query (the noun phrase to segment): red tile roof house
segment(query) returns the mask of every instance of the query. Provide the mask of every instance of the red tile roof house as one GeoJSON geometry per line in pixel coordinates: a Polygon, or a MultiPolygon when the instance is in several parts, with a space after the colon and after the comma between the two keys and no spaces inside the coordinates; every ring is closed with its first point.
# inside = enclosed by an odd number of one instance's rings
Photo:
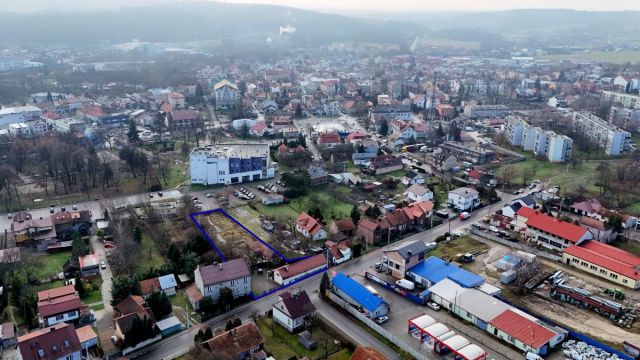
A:
{"type": "Polygon", "coordinates": [[[127,332],[133,324],[134,318],[142,319],[146,318],[155,322],[155,319],[149,307],[147,307],[142,296],[130,295],[115,306],[114,319],[113,318],[114,326],[114,331],[116,336],[124,341],[127,332]]]}
{"type": "Polygon", "coordinates": [[[558,219],[541,213],[534,213],[526,222],[526,234],[529,238],[529,240],[549,249],[554,250],[561,251],[571,245],[578,245],[583,242],[593,238],[593,234],[586,228],[567,222],[558,219]]]}
{"type": "Polygon", "coordinates": [[[327,268],[327,260],[324,254],[319,254],[296,262],[292,264],[286,265],[276,269],[273,272],[273,278],[276,283],[280,285],[288,285],[311,274],[317,273],[327,268]]]}
{"type": "Polygon", "coordinates": [[[564,334],[552,331],[550,329],[535,322],[529,318],[510,310],[506,310],[493,319],[488,324],[487,331],[495,336],[525,352],[531,352],[543,355],[547,353],[550,348],[554,347],[564,339],[564,334]]]}
{"type": "Polygon", "coordinates": [[[349,246],[349,241],[345,239],[346,240],[338,241],[337,243],[333,241],[325,241],[325,247],[327,250],[327,257],[330,263],[336,265],[349,260],[352,258],[352,254],[351,249],[349,246]]]}
{"type": "Polygon", "coordinates": [[[326,133],[325,134],[321,134],[318,139],[318,145],[320,149],[332,148],[334,146],[342,143],[342,141],[338,133],[326,133]]]}
{"type": "Polygon", "coordinates": [[[212,357],[218,360],[243,360],[254,359],[253,355],[261,351],[264,345],[264,339],[255,322],[251,321],[215,336],[203,344],[216,356],[212,357]]]}
{"type": "Polygon", "coordinates": [[[603,278],[620,285],[634,289],[640,289],[640,257],[618,248],[592,240],[584,242],[580,245],[572,245],[565,249],[562,257],[564,263],[584,271],[603,278]]]}
{"type": "Polygon", "coordinates": [[[62,359],[81,360],[81,346],[75,328],[71,325],[64,323],[60,323],[53,326],[37,330],[25,335],[18,337],[18,358],[25,360],[62,359]]]}
{"type": "Polygon", "coordinates": [[[296,229],[298,233],[307,238],[314,240],[322,240],[327,238],[327,231],[325,230],[320,222],[309,215],[305,212],[301,212],[296,221],[296,229]]]}
{"type": "Polygon", "coordinates": [[[366,244],[378,244],[383,237],[386,239],[386,232],[381,229],[377,220],[370,219],[365,217],[359,221],[358,226],[356,230],[356,238],[362,242],[366,244]]]}
{"type": "Polygon", "coordinates": [[[258,122],[253,126],[249,129],[249,135],[254,136],[260,137],[264,136],[267,126],[266,124],[262,122],[258,122]]]}
{"type": "Polygon", "coordinates": [[[330,225],[329,231],[333,234],[342,233],[349,237],[355,234],[356,227],[351,218],[343,218],[345,219],[334,220],[330,225]]]}
{"type": "Polygon", "coordinates": [[[573,212],[580,215],[591,217],[595,216],[600,210],[604,208],[600,202],[596,199],[589,199],[581,202],[574,203],[570,207],[573,212]]]}
{"type": "Polygon", "coordinates": [[[313,316],[315,308],[305,290],[293,294],[287,291],[280,294],[277,302],[272,306],[273,320],[283,326],[290,332],[292,333],[304,328],[308,323],[309,317],[313,316]]]}
{"type": "Polygon", "coordinates": [[[408,219],[409,226],[417,226],[424,225],[431,217],[434,206],[433,202],[429,201],[418,201],[409,204],[402,209],[408,219]]]}
{"type": "Polygon", "coordinates": [[[38,314],[40,326],[45,327],[51,326],[63,322],[84,325],[93,322],[95,318],[88,306],[83,305],[73,285],[69,285],[61,287],[55,288],[38,292],[38,314]]]}
{"type": "Polygon", "coordinates": [[[179,110],[169,113],[169,126],[177,128],[185,128],[201,126],[203,125],[203,120],[199,112],[194,110],[179,110]]]}
{"type": "Polygon", "coordinates": [[[190,300],[195,309],[199,309],[199,301],[204,296],[209,297],[216,303],[220,296],[220,289],[227,287],[232,291],[234,298],[246,296],[251,292],[251,273],[248,265],[244,259],[240,258],[221,263],[204,266],[199,266],[194,273],[194,282],[195,290],[190,287],[187,291],[190,300]]]}

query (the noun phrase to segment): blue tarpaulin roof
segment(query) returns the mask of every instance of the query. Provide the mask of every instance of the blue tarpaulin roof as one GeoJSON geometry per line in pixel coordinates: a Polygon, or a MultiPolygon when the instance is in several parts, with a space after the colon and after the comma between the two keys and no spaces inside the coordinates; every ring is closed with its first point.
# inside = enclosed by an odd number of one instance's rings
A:
{"type": "Polygon", "coordinates": [[[362,307],[371,312],[375,311],[384,301],[382,298],[373,294],[362,285],[354,280],[338,272],[332,281],[333,286],[334,286],[355,301],[359,303],[362,307]]]}
{"type": "Polygon", "coordinates": [[[478,286],[484,283],[484,278],[476,274],[470,272],[452,264],[448,263],[438,257],[432,256],[431,257],[409,269],[410,272],[428,280],[434,284],[439,282],[446,278],[448,278],[453,281],[464,287],[473,287],[478,286]]]}

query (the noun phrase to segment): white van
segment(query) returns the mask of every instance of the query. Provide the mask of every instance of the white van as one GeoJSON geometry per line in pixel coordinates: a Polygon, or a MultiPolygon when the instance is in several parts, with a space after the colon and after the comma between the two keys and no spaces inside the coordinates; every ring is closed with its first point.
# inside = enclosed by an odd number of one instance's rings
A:
{"type": "Polygon", "coordinates": [[[400,279],[402,280],[397,280],[395,284],[400,287],[407,290],[411,291],[415,289],[415,285],[414,283],[410,281],[405,279],[400,279]]]}

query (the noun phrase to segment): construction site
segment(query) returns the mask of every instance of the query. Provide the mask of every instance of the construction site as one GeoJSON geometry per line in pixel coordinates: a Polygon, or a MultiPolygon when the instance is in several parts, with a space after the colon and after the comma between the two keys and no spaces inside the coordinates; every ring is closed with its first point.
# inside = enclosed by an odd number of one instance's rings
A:
{"type": "Polygon", "coordinates": [[[622,290],[614,288],[603,288],[589,283],[575,275],[566,273],[549,266],[548,262],[537,259],[536,255],[520,251],[516,251],[507,254],[487,267],[493,275],[498,274],[503,291],[503,296],[516,304],[556,323],[565,325],[573,330],[586,334],[607,344],[619,344],[621,339],[628,339],[634,343],[640,342],[640,322],[638,321],[640,305],[631,297],[626,297],[622,290]]]}

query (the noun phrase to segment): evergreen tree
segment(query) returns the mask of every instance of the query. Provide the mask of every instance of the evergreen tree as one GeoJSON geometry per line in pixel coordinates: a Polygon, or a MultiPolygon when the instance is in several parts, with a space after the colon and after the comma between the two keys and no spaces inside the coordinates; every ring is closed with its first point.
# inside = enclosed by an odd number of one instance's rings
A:
{"type": "Polygon", "coordinates": [[[155,291],[147,297],[146,302],[156,318],[157,319],[161,319],[167,316],[172,313],[172,306],[170,301],[164,292],[159,291],[155,291]]]}
{"type": "Polygon", "coordinates": [[[357,206],[355,204],[352,208],[350,215],[351,219],[352,219],[353,223],[357,225],[361,217],[360,211],[359,211],[357,206]]]}
{"type": "Polygon", "coordinates": [[[306,148],[306,140],[305,136],[301,133],[300,132],[298,139],[298,144],[306,148]]]}
{"type": "Polygon", "coordinates": [[[326,272],[323,274],[319,288],[319,289],[321,296],[326,296],[326,292],[329,290],[331,285],[330,282],[329,278],[326,272]]]}
{"type": "Polygon", "coordinates": [[[381,136],[387,136],[389,132],[389,125],[387,121],[385,119],[380,126],[380,128],[379,132],[381,136]]]}
{"type": "Polygon", "coordinates": [[[83,298],[86,292],[85,289],[84,285],[80,276],[81,275],[77,275],[75,278],[75,283],[74,287],[80,297],[83,298]]]}
{"type": "Polygon", "coordinates": [[[140,227],[136,225],[133,231],[133,238],[137,243],[141,243],[142,237],[142,231],[140,227]]]}
{"type": "Polygon", "coordinates": [[[440,138],[444,137],[445,134],[443,128],[442,129],[442,124],[440,121],[438,124],[438,127],[436,131],[436,135],[439,139],[440,138]]]}
{"type": "Polygon", "coordinates": [[[242,325],[242,322],[240,318],[239,317],[235,317],[233,321],[233,328],[236,328],[242,325]]]}
{"type": "Polygon", "coordinates": [[[229,311],[233,305],[234,299],[233,295],[232,290],[226,287],[224,287],[220,289],[220,293],[219,304],[225,311],[229,311]]]}
{"type": "Polygon", "coordinates": [[[225,330],[228,331],[234,328],[232,320],[228,320],[225,326],[225,330]]]}
{"type": "Polygon", "coordinates": [[[140,142],[140,138],[138,132],[137,127],[134,121],[132,119],[129,124],[129,128],[127,134],[128,139],[130,143],[134,144],[138,144],[140,142]]]}
{"type": "Polygon", "coordinates": [[[299,119],[300,118],[302,118],[303,114],[302,110],[301,105],[302,104],[298,103],[295,111],[295,115],[294,116],[299,119]]]}
{"type": "Polygon", "coordinates": [[[205,297],[200,301],[200,305],[199,309],[200,311],[203,315],[208,316],[213,315],[216,310],[216,306],[212,299],[209,297],[205,297]]]}
{"type": "Polygon", "coordinates": [[[138,281],[135,277],[128,275],[121,275],[113,278],[112,289],[112,297],[111,304],[115,306],[116,305],[125,298],[130,295],[141,295],[141,291],[140,286],[138,281]]]}

